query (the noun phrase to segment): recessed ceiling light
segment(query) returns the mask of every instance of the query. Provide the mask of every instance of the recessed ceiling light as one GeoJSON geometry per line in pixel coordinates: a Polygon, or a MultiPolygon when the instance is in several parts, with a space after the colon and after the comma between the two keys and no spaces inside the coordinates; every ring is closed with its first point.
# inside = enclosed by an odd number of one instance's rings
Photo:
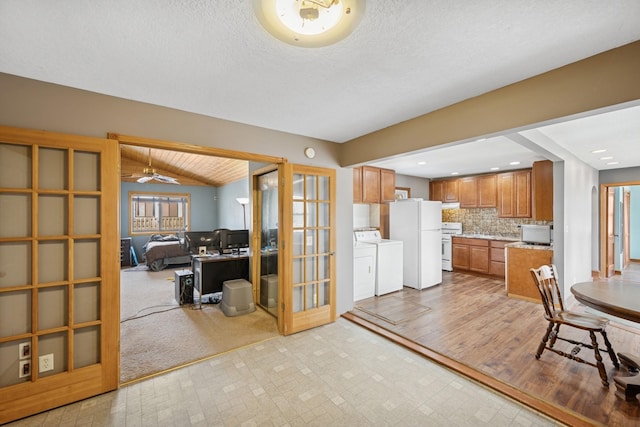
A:
{"type": "Polygon", "coordinates": [[[477,139],[476,142],[481,142],[486,140],[488,138],[479,138],[481,139],[477,139]]]}
{"type": "Polygon", "coordinates": [[[451,175],[457,175],[460,173],[458,172],[452,172],[451,175]]]}
{"type": "Polygon", "coordinates": [[[596,154],[608,151],[605,149],[598,149],[596,150],[591,151],[592,154],[596,154]]]}
{"type": "Polygon", "coordinates": [[[495,170],[499,170],[501,168],[497,167],[494,167],[490,168],[490,170],[495,171],[495,170]]]}
{"type": "Polygon", "coordinates": [[[607,165],[616,165],[620,163],[618,161],[614,161],[612,162],[608,162],[607,165]]]}
{"type": "Polygon", "coordinates": [[[509,163],[511,165],[519,165],[520,163],[520,161],[514,161],[509,163]]]}
{"type": "Polygon", "coordinates": [[[426,163],[426,161],[420,161],[416,164],[421,165],[425,165],[426,163]]]}
{"type": "Polygon", "coordinates": [[[603,157],[600,157],[600,160],[609,160],[613,159],[613,156],[607,156],[603,157]]]}

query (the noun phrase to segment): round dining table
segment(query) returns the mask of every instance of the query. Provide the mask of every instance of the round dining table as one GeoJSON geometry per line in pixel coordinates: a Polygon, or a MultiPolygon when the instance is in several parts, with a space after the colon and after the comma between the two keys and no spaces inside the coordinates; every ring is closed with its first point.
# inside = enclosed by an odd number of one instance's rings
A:
{"type": "MultiPolygon", "coordinates": [[[[612,279],[589,282],[582,282],[574,284],[570,289],[577,300],[585,305],[601,312],[633,322],[638,323],[640,329],[640,282],[612,279]]],[[[616,396],[627,401],[640,400],[640,375],[636,374],[640,367],[640,356],[622,352],[618,354],[620,362],[636,375],[629,376],[614,376],[614,382],[616,386],[616,396]]]]}

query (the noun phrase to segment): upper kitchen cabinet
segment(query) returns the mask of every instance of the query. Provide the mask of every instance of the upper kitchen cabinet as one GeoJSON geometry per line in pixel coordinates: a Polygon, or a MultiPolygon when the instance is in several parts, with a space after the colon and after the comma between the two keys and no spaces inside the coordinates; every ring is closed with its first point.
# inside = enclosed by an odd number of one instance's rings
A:
{"type": "Polygon", "coordinates": [[[531,170],[520,170],[522,171],[509,172],[497,174],[497,199],[498,217],[517,218],[531,218],[531,170]]]}
{"type": "Polygon", "coordinates": [[[497,204],[496,179],[495,173],[486,175],[479,175],[466,177],[458,179],[459,185],[459,200],[461,208],[495,208],[497,204]]]}
{"type": "Polygon", "coordinates": [[[381,187],[380,192],[380,198],[381,202],[390,202],[395,201],[395,171],[388,169],[380,169],[380,183],[381,187]]]}
{"type": "Polygon", "coordinates": [[[353,170],[353,189],[354,203],[374,204],[388,202],[395,200],[395,171],[391,170],[367,166],[362,166],[353,170]]]}
{"type": "Polygon", "coordinates": [[[362,203],[362,197],[363,199],[362,190],[363,174],[362,167],[358,167],[353,169],[353,203],[362,203]]]}
{"type": "Polygon", "coordinates": [[[430,188],[429,199],[433,201],[443,201],[444,187],[444,181],[441,180],[437,181],[432,180],[431,182],[430,180],[430,188]]]}
{"type": "Polygon", "coordinates": [[[459,201],[459,179],[448,179],[446,180],[438,180],[430,182],[430,195],[429,199],[433,201],[440,201],[444,203],[457,202],[459,201]]]}
{"type": "Polygon", "coordinates": [[[534,162],[532,168],[532,219],[542,221],[553,221],[553,162],[546,160],[542,161],[534,162]]]}

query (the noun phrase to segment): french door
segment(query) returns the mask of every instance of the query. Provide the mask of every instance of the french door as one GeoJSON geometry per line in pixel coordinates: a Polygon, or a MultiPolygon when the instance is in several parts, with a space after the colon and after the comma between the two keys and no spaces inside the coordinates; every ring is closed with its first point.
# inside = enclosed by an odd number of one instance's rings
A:
{"type": "Polygon", "coordinates": [[[284,248],[280,248],[284,256],[281,282],[283,303],[279,307],[280,318],[284,321],[282,333],[287,335],[335,321],[336,314],[335,267],[335,170],[331,169],[312,167],[285,163],[282,167],[284,180],[282,199],[282,229],[286,236],[284,248]]]}
{"type": "Polygon", "coordinates": [[[118,148],[117,141],[6,127],[0,127],[0,368],[0,424],[111,390],[118,387],[119,327],[119,267],[118,228],[118,148]]]}

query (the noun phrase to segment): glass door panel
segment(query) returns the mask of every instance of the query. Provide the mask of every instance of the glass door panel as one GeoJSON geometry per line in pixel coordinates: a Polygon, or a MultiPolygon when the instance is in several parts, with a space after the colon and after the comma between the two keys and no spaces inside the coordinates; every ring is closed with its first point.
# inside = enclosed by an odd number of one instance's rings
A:
{"type": "Polygon", "coordinates": [[[291,258],[287,265],[290,269],[290,283],[285,284],[285,294],[290,303],[285,305],[285,333],[292,333],[330,322],[335,321],[335,298],[334,232],[333,221],[335,197],[335,171],[328,169],[294,165],[287,165],[288,169],[287,174],[291,183],[290,199],[284,201],[286,215],[290,215],[291,237],[292,245],[288,252],[291,258]]]}

